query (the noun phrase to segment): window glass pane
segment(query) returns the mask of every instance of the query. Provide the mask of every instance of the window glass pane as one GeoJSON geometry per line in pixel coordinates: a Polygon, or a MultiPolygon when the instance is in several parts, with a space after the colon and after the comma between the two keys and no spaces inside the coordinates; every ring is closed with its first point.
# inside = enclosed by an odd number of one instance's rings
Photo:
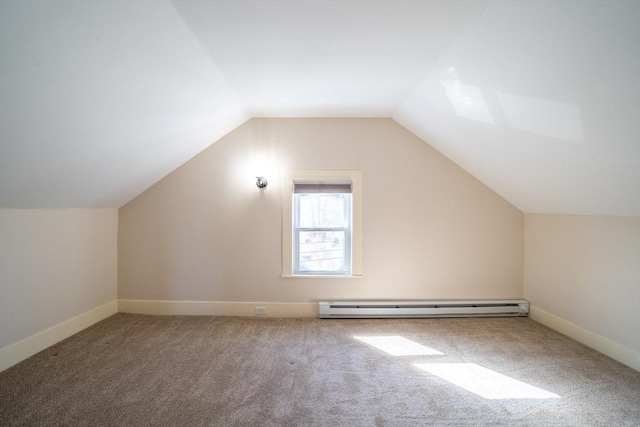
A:
{"type": "Polygon", "coordinates": [[[346,228],[348,219],[345,209],[346,203],[351,199],[351,194],[321,193],[315,194],[297,194],[296,197],[299,197],[299,228],[346,228]]]}
{"type": "Polygon", "coordinates": [[[335,272],[344,271],[345,239],[345,231],[301,231],[299,235],[299,257],[300,255],[299,270],[302,272],[317,271],[326,272],[335,272]]]}

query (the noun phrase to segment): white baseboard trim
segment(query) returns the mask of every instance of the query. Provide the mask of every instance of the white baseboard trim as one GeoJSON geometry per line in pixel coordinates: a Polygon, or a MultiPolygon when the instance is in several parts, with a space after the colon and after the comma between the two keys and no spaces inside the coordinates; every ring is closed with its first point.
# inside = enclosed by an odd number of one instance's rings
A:
{"type": "Polygon", "coordinates": [[[118,300],[118,311],[125,313],[160,315],[198,315],[231,316],[272,317],[280,318],[287,317],[318,317],[318,303],[247,302],[194,301],[133,300],[118,300]],[[266,314],[256,315],[256,307],[262,307],[266,309],[266,314]]]}
{"type": "Polygon", "coordinates": [[[533,320],[546,326],[593,349],[602,353],[613,359],[634,369],[640,371],[640,351],[635,350],[627,347],[566,320],[534,306],[530,306],[530,310],[529,317],[533,320]]]}
{"type": "Polygon", "coordinates": [[[113,300],[68,320],[8,346],[0,350],[0,372],[55,344],[112,315],[117,313],[117,300],[113,300]]]}

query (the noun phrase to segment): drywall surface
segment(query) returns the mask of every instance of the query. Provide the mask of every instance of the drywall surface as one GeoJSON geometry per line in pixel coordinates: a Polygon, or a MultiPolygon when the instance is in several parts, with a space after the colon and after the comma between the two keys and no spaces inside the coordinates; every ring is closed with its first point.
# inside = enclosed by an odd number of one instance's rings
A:
{"type": "Polygon", "coordinates": [[[519,298],[523,296],[523,213],[391,119],[252,119],[229,134],[119,210],[119,300],[309,302],[330,299],[519,298]],[[363,278],[282,278],[281,273],[282,173],[288,170],[361,170],[363,178],[363,278]],[[256,175],[263,175],[270,181],[266,190],[257,189],[255,182],[256,175]]]}
{"type": "Polygon", "coordinates": [[[640,217],[616,217],[525,214],[525,297],[534,306],[626,347],[640,355],[640,217]]]}
{"type": "Polygon", "coordinates": [[[0,349],[10,345],[117,299],[117,231],[118,211],[114,209],[30,210],[0,209],[0,349]]]}

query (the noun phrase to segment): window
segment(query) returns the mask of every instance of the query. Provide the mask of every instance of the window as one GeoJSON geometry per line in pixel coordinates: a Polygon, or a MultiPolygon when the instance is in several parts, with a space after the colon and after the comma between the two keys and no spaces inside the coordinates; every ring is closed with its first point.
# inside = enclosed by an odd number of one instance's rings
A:
{"type": "Polygon", "coordinates": [[[351,183],[308,183],[294,182],[293,191],[294,195],[293,222],[293,274],[351,274],[351,214],[352,208],[351,183]]]}
{"type": "Polygon", "coordinates": [[[283,189],[283,234],[282,273],[284,277],[294,276],[315,277],[356,277],[362,275],[361,249],[361,171],[299,171],[285,173],[283,189]]]}

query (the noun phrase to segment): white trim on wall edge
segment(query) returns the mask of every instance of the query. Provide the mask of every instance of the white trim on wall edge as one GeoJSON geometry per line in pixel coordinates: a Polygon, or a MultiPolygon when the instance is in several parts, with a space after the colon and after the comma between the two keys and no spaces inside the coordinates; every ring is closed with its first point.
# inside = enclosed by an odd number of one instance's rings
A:
{"type": "Polygon", "coordinates": [[[530,310],[529,317],[533,320],[546,326],[593,349],[602,353],[609,357],[634,369],[640,371],[640,351],[635,350],[627,347],[566,320],[534,306],[530,306],[530,310]]]}
{"type": "Polygon", "coordinates": [[[0,350],[0,372],[61,341],[117,313],[118,304],[116,300],[109,302],[47,329],[8,346],[0,350]]]}
{"type": "Polygon", "coordinates": [[[118,300],[118,312],[128,313],[158,315],[195,315],[273,317],[318,317],[318,303],[254,302],[231,302],[209,301],[175,301],[153,300],[118,300]],[[256,315],[256,307],[266,307],[266,315],[256,315]]]}

